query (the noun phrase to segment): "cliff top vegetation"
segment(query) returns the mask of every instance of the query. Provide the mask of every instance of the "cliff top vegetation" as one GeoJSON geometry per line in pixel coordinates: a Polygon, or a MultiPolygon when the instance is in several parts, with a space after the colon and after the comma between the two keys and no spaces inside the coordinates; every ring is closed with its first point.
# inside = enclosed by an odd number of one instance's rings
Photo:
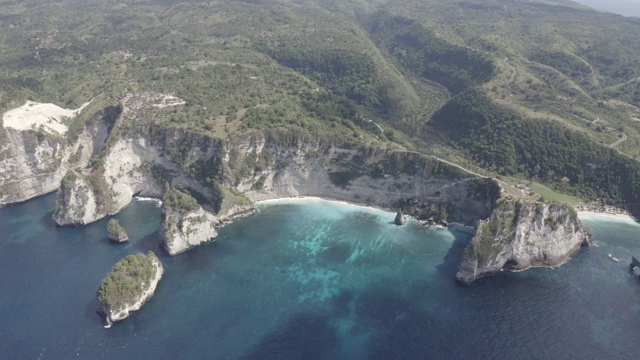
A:
{"type": "Polygon", "coordinates": [[[640,156],[640,89],[640,20],[597,12],[568,1],[441,0],[381,2],[372,0],[328,1],[312,0],[301,3],[285,0],[204,2],[63,0],[53,5],[35,1],[0,2],[0,57],[0,112],[23,105],[27,99],[74,108],[92,99],[92,103],[75,119],[69,120],[71,138],[94,113],[109,106],[124,106],[112,136],[121,137],[141,126],[180,129],[212,138],[231,140],[259,133],[289,134],[339,143],[430,153],[491,175],[501,175],[541,183],[555,190],[640,211],[640,173],[635,158],[640,156]]]}
{"type": "Polygon", "coordinates": [[[189,212],[197,210],[199,207],[198,203],[195,198],[190,195],[187,191],[182,188],[172,187],[165,194],[163,200],[163,206],[171,208],[183,215],[189,212]]]}
{"type": "Polygon", "coordinates": [[[107,276],[102,281],[97,292],[98,300],[107,307],[116,311],[136,302],[150,284],[156,273],[156,265],[161,266],[160,261],[153,252],[149,251],[148,255],[143,254],[129,255],[115,265],[107,276]]]}
{"type": "Polygon", "coordinates": [[[126,236],[126,232],[124,228],[122,227],[117,219],[110,219],[108,223],[107,230],[109,234],[118,237],[123,235],[126,236]]]}

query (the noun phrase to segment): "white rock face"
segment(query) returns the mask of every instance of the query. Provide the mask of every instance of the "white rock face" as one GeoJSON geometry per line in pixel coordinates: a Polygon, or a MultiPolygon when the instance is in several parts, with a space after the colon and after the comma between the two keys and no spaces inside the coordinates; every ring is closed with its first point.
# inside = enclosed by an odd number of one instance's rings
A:
{"type": "Polygon", "coordinates": [[[161,187],[148,173],[141,170],[143,164],[157,163],[170,168],[176,167],[175,164],[166,163],[161,155],[161,151],[154,147],[147,144],[146,138],[140,137],[135,137],[130,139],[121,139],[114,144],[105,158],[104,167],[103,178],[112,194],[112,208],[109,212],[116,213],[129,204],[134,194],[139,194],[143,196],[162,197],[163,191],[161,187]]]}
{"type": "Polygon", "coordinates": [[[226,212],[215,215],[200,206],[196,210],[181,214],[177,211],[169,207],[164,206],[165,213],[162,221],[160,235],[165,249],[171,256],[176,255],[186,251],[192,248],[215,240],[218,234],[216,228],[237,217],[253,211],[253,206],[233,206],[226,212]]]}
{"type": "Polygon", "coordinates": [[[68,170],[87,165],[92,155],[99,151],[107,137],[107,126],[99,118],[105,114],[98,114],[85,128],[79,135],[77,141],[70,144],[65,140],[44,133],[38,134],[29,130],[18,130],[11,128],[0,128],[0,206],[23,201],[54,191],[60,186],[60,182],[68,170]]]}
{"type": "MultiPolygon", "coordinates": [[[[270,169],[241,184],[238,189],[253,201],[267,200],[288,197],[311,196],[358,203],[386,208],[393,208],[393,204],[398,200],[414,197],[435,202],[448,201],[456,204],[461,211],[461,221],[474,221],[480,218],[486,218],[490,212],[490,202],[479,199],[472,195],[474,183],[479,177],[467,174],[441,176],[431,174],[425,169],[417,168],[412,174],[402,173],[394,175],[386,175],[375,178],[367,174],[363,174],[356,176],[343,186],[337,186],[331,179],[331,172],[349,171],[356,158],[364,158],[357,150],[343,149],[333,147],[321,158],[311,156],[317,149],[307,148],[293,149],[271,148],[270,151],[275,154],[275,162],[286,163],[286,167],[279,169],[270,169]],[[264,186],[259,190],[250,189],[260,175],[265,177],[264,186]],[[341,165],[339,159],[343,159],[341,165]]],[[[385,151],[371,155],[363,161],[371,163],[385,159],[390,153],[385,151]]]]}
{"type": "Polygon", "coordinates": [[[582,246],[590,246],[594,244],[590,234],[582,227],[574,212],[570,210],[567,206],[535,204],[531,205],[521,205],[510,203],[505,203],[495,210],[488,220],[481,221],[471,244],[465,249],[456,277],[462,283],[470,283],[481,277],[495,273],[503,269],[518,271],[533,267],[550,267],[560,265],[567,261],[572,254],[582,246]]]}
{"type": "Polygon", "coordinates": [[[71,170],[57,195],[56,204],[65,203],[64,207],[57,206],[53,216],[54,221],[59,225],[64,226],[72,225],[77,226],[84,225],[96,221],[99,207],[97,198],[90,183],[81,175],[71,170]]]}
{"type": "Polygon", "coordinates": [[[215,228],[214,216],[200,207],[197,210],[189,212],[183,215],[171,208],[165,207],[165,212],[162,223],[160,232],[165,250],[171,255],[176,255],[185,251],[191,248],[213,240],[217,237],[217,232],[215,228]]]}
{"type": "Polygon", "coordinates": [[[162,277],[164,272],[163,266],[158,260],[154,260],[154,264],[156,268],[156,272],[154,277],[150,282],[147,287],[134,303],[130,304],[126,304],[122,309],[113,309],[105,307],[104,304],[101,310],[105,315],[105,321],[108,326],[116,322],[124,320],[134,312],[140,309],[144,303],[152,297],[156,289],[158,283],[162,277]]]}
{"type": "MultiPolygon", "coordinates": [[[[62,187],[58,190],[57,208],[53,218],[59,226],[72,225],[82,225],[97,221],[109,215],[115,214],[128,205],[135,194],[154,197],[162,197],[163,191],[161,187],[149,173],[142,170],[142,165],[152,163],[163,163],[163,159],[154,147],[148,146],[144,138],[136,137],[129,139],[123,139],[116,142],[104,159],[103,171],[96,178],[104,187],[103,198],[98,200],[95,193],[86,194],[88,187],[82,182],[76,182],[73,189],[66,189],[62,187]],[[91,201],[99,201],[105,206],[94,206],[89,203],[91,201]],[[80,206],[83,200],[89,201],[85,206],[80,206]]],[[[174,164],[163,164],[169,167],[174,167],[174,164]]]]}
{"type": "MultiPolygon", "coordinates": [[[[397,200],[415,197],[435,203],[446,201],[453,203],[460,209],[457,221],[470,222],[489,216],[491,203],[486,196],[478,196],[477,189],[483,179],[430,158],[426,158],[414,153],[360,147],[346,148],[323,145],[311,140],[298,140],[288,145],[277,139],[259,136],[228,142],[177,129],[146,127],[143,122],[141,126],[113,143],[104,156],[101,167],[90,175],[106,188],[100,203],[107,204],[84,215],[57,216],[59,220],[81,218],[85,221],[95,221],[118,212],[131,201],[133,195],[163,197],[165,184],[172,186],[179,184],[210,197],[214,196],[211,185],[205,178],[215,179],[245,195],[252,201],[286,197],[313,196],[388,208],[392,208],[397,200]],[[246,164],[260,162],[261,166],[247,170],[246,164]],[[376,166],[383,166],[378,174],[374,170],[376,166]],[[241,172],[244,178],[237,178],[241,172]]],[[[123,106],[120,122],[133,122],[142,121],[129,100],[123,106]]],[[[62,212],[76,203],[62,201],[58,205],[62,212]]]]}

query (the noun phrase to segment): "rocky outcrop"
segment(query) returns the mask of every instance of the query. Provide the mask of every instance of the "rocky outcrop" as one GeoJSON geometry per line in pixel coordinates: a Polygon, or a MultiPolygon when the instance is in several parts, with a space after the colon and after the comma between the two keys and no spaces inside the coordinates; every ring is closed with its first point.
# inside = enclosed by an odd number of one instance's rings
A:
{"type": "MultiPolygon", "coordinates": [[[[207,198],[215,197],[211,183],[217,180],[222,187],[244,194],[252,201],[301,196],[314,196],[393,209],[398,201],[414,197],[436,205],[447,201],[459,210],[449,220],[470,223],[488,217],[495,197],[488,189],[497,188],[493,180],[479,177],[430,157],[415,153],[346,145],[342,147],[301,138],[283,141],[288,135],[265,135],[227,141],[207,137],[183,130],[153,126],[136,128],[113,143],[101,159],[101,166],[91,174],[106,186],[105,206],[90,216],[94,221],[117,212],[129,203],[133,195],[162,197],[165,185],[173,186],[181,184],[197,191],[207,198]]],[[[67,203],[61,202],[59,206],[64,208],[67,203]]]]}
{"type": "Polygon", "coordinates": [[[402,211],[400,210],[398,210],[396,214],[396,216],[394,222],[397,225],[404,225],[405,221],[405,217],[402,211]]]}
{"type": "Polygon", "coordinates": [[[253,206],[249,203],[230,204],[230,199],[223,200],[222,208],[217,214],[213,213],[209,206],[205,207],[199,204],[193,197],[189,195],[187,190],[179,190],[173,188],[168,191],[163,200],[163,215],[160,232],[163,246],[170,255],[176,255],[195,247],[215,240],[218,234],[216,228],[238,217],[253,211],[253,206]]]}
{"type": "Polygon", "coordinates": [[[106,108],[92,117],[80,133],[76,136],[69,135],[67,138],[37,130],[18,130],[11,128],[0,127],[0,206],[23,201],[54,191],[59,187],[62,179],[68,170],[86,166],[92,157],[102,149],[113,123],[119,112],[118,108],[106,108]]]}
{"type": "Polygon", "coordinates": [[[129,240],[128,236],[124,228],[122,227],[117,219],[111,219],[108,224],[107,231],[108,229],[108,236],[109,240],[120,243],[125,242],[129,240]]]}
{"type": "Polygon", "coordinates": [[[524,204],[518,202],[505,202],[498,207],[487,220],[480,221],[472,242],[465,250],[456,277],[458,281],[468,284],[484,276],[493,274],[504,269],[516,271],[534,267],[549,267],[561,265],[581,246],[590,246],[594,244],[589,232],[582,227],[573,208],[566,205],[524,204]]]}
{"type": "Polygon", "coordinates": [[[132,313],[140,309],[144,303],[152,297],[159,282],[164,272],[163,266],[158,258],[150,251],[147,255],[142,254],[134,255],[130,255],[116,265],[103,281],[98,290],[97,294],[100,305],[98,312],[105,317],[105,323],[109,326],[114,323],[125,319],[132,313]]]}
{"type": "Polygon", "coordinates": [[[449,201],[458,210],[451,220],[470,224],[489,216],[492,202],[499,196],[499,188],[493,180],[479,177],[444,163],[435,158],[409,152],[359,147],[346,147],[326,146],[312,142],[302,142],[296,146],[284,147],[269,139],[259,139],[251,143],[246,143],[237,147],[246,157],[252,154],[259,157],[265,152],[272,153],[273,165],[240,182],[237,188],[253,201],[287,197],[312,196],[358,203],[386,208],[396,208],[397,202],[412,198],[417,198],[436,204],[449,201]]]}
{"type": "Polygon", "coordinates": [[[95,182],[98,181],[75,171],[69,170],[61,182],[60,188],[57,193],[56,206],[53,216],[54,221],[61,226],[81,226],[96,221],[101,210],[105,208],[103,192],[100,185],[95,182]]]}
{"type": "Polygon", "coordinates": [[[200,206],[195,210],[182,213],[170,207],[164,206],[164,213],[160,232],[165,250],[171,255],[176,255],[196,246],[212,241],[217,237],[217,232],[215,228],[214,216],[210,213],[206,211],[200,206]]]}

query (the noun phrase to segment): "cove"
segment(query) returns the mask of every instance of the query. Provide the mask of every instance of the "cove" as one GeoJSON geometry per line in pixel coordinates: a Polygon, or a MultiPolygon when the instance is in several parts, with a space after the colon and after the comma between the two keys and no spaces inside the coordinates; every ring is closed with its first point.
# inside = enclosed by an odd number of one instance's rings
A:
{"type": "Polygon", "coordinates": [[[463,287],[454,281],[458,261],[472,234],[463,228],[435,229],[411,222],[401,227],[393,226],[394,213],[322,201],[286,200],[258,205],[258,212],[222,228],[217,241],[170,258],[159,247],[157,230],[161,214],[153,202],[135,201],[116,216],[129,234],[129,244],[110,244],[106,238],[106,219],[82,228],[56,228],[51,219],[55,199],[53,194],[0,210],[0,352],[5,358],[78,359],[196,358],[225,359],[461,359],[522,358],[535,359],[631,357],[639,350],[637,319],[640,308],[640,283],[626,271],[626,256],[640,253],[636,224],[588,218],[583,221],[592,228],[599,247],[578,252],[566,265],[555,269],[534,269],[520,273],[504,272],[463,287]],[[125,255],[150,250],[159,255],[166,272],[152,300],[133,316],[107,330],[96,313],[95,292],[102,277],[125,255]],[[610,251],[624,260],[617,264],[606,257],[610,251]]]}

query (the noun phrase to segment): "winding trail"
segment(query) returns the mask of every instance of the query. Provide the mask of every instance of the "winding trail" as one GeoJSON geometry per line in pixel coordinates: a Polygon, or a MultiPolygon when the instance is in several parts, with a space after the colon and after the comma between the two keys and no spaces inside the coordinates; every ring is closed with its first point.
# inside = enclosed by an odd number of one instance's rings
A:
{"type": "Polygon", "coordinates": [[[431,157],[436,160],[447,164],[453,166],[470,174],[483,178],[491,178],[491,177],[484,175],[480,174],[465,168],[460,165],[451,162],[440,158],[435,156],[431,157]]]}
{"type": "MultiPolygon", "coordinates": [[[[571,116],[590,125],[594,125],[602,119],[599,118],[594,120],[590,120],[570,112],[548,104],[542,101],[532,100],[547,107],[571,116]]],[[[512,68],[512,73],[510,78],[505,87],[510,91],[508,95],[512,95],[513,91],[511,87],[517,73],[516,67],[508,63],[509,58],[505,57],[503,60],[505,64],[512,68]]],[[[614,148],[622,143],[628,139],[627,135],[623,132],[611,127],[606,127],[607,130],[618,133],[620,138],[608,146],[611,148],[614,148]]],[[[588,62],[581,58],[576,56],[578,58],[591,68],[591,71],[593,75],[593,70],[588,62]]]]}
{"type": "MultiPolygon", "coordinates": [[[[594,120],[590,120],[580,116],[554,106],[548,104],[542,101],[538,101],[532,100],[541,104],[547,107],[566,114],[576,118],[588,124],[593,125],[597,122],[601,120],[600,117],[594,120]]],[[[611,127],[606,127],[606,129],[613,132],[617,132],[620,136],[620,139],[617,140],[608,146],[611,148],[614,148],[622,143],[628,139],[627,135],[623,132],[611,127]]]]}

